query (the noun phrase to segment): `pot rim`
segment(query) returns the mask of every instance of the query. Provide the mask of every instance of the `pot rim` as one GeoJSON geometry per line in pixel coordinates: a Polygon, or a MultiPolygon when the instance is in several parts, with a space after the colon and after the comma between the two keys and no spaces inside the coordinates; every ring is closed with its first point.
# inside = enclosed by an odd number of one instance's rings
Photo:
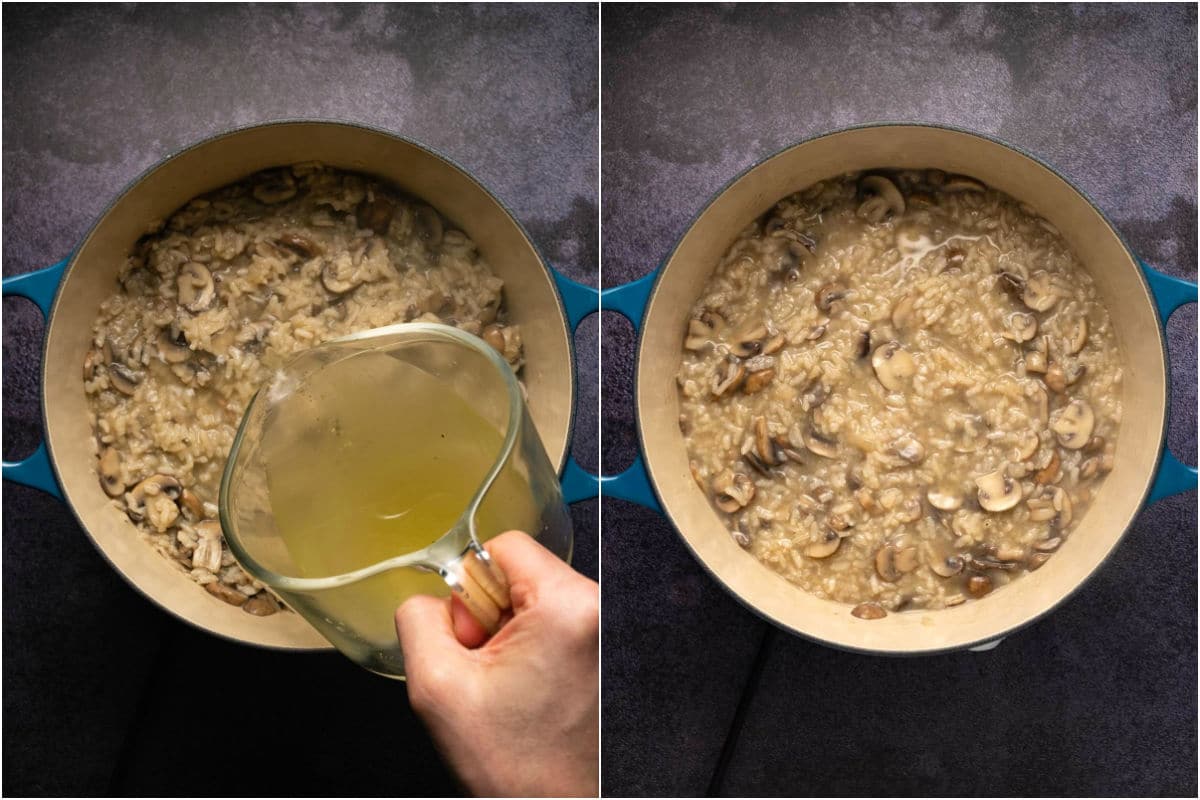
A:
{"type": "MultiPolygon", "coordinates": [[[[753,162],[723,184],[697,211],[653,272],[654,278],[646,302],[646,309],[650,308],[658,292],[664,271],[699,220],[730,188],[751,172],[791,150],[825,138],[859,130],[898,127],[948,131],[973,137],[998,145],[1027,158],[1056,176],[1089,205],[1113,233],[1133,263],[1156,323],[1155,328],[1168,389],[1170,378],[1170,367],[1161,317],[1145,274],[1137,265],[1141,263],[1119,230],[1092,199],[1062,172],[1026,150],[996,137],[958,126],[941,123],[885,120],[855,124],[825,131],[784,146],[753,162]]],[[[672,529],[698,564],[724,591],[756,616],[780,630],[826,647],[858,654],[902,658],[938,655],[968,650],[999,641],[1043,619],[1067,602],[1106,565],[1128,533],[1136,516],[1146,504],[1154,481],[1148,480],[1133,515],[1108,552],[1085,577],[1043,610],[993,635],[962,644],[924,649],[899,651],[861,647],[830,641],[798,629],[772,617],[746,600],[704,561],[667,511],[650,463],[643,458],[647,479],[672,529]]],[[[634,399],[639,452],[646,452],[639,387],[641,380],[641,351],[645,343],[644,316],[637,335],[634,399]]],[[[1170,390],[1165,393],[1162,425],[1154,464],[1149,474],[1152,479],[1162,462],[1170,410],[1170,390]]]]}
{"type": "MultiPolygon", "coordinates": [[[[460,173],[495,203],[507,215],[534,252],[552,290],[567,341],[570,394],[566,446],[555,467],[560,474],[571,454],[570,444],[576,421],[578,394],[575,345],[563,300],[548,261],[527,230],[507,205],[469,170],[441,151],[402,134],[369,124],[317,117],[277,118],[228,128],[172,150],[136,175],[98,213],[68,257],[55,291],[54,299],[44,323],[39,389],[45,385],[49,366],[46,356],[46,346],[62,297],[62,289],[70,279],[77,265],[78,256],[111,213],[131,192],[162,167],[186,154],[220,140],[256,130],[292,125],[311,124],[357,129],[388,137],[429,153],[460,173]]],[[[48,436],[47,398],[43,390],[39,405],[47,459],[55,481],[62,489],[62,500],[99,555],[125,582],[147,601],[195,629],[230,642],[280,652],[324,652],[337,649],[331,644],[309,647],[253,642],[206,627],[188,618],[144,592],[134,579],[119,568],[100,545],[70,499],[59,471],[54,451],[48,436]]]]}

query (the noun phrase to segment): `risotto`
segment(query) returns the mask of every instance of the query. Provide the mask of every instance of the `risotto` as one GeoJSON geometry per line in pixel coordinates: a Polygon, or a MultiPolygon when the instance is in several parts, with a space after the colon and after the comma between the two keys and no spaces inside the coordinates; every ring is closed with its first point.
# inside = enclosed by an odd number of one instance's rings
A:
{"type": "Polygon", "coordinates": [[[366,329],[415,320],[448,323],[485,338],[518,370],[523,357],[520,330],[505,322],[501,285],[466,234],[453,228],[435,209],[371,178],[311,163],[263,172],[193,200],[153,228],[135,245],[119,275],[119,289],[102,303],[82,372],[97,443],[97,467],[102,488],[131,519],[144,540],[216,597],[254,615],[270,615],[281,609],[277,599],[238,567],[222,536],[216,505],[222,472],[243,412],[257,388],[293,354],[330,339],[366,329]]]}
{"type": "Polygon", "coordinates": [[[1112,465],[1121,415],[1119,353],[1110,319],[1091,280],[1054,227],[1033,209],[969,177],[910,170],[844,175],[789,196],[745,229],[725,253],[692,310],[679,375],[682,426],[695,480],[722,516],[732,537],[759,561],[818,597],[853,604],[853,615],[872,620],[903,609],[940,609],[979,598],[1043,565],[1067,539],[1112,465]]]}

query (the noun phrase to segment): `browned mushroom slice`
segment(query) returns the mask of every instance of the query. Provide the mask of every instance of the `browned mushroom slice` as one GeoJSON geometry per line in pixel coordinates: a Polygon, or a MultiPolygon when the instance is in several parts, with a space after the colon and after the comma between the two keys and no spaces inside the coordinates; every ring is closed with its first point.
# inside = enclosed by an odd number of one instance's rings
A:
{"type": "Polygon", "coordinates": [[[185,361],[193,354],[188,346],[185,339],[181,342],[182,336],[177,337],[172,335],[168,329],[163,329],[157,341],[159,356],[165,363],[176,364],[185,361]]]}
{"type": "Polygon", "coordinates": [[[1015,460],[1021,462],[1031,459],[1036,453],[1040,445],[1040,439],[1038,435],[1035,431],[1027,430],[1020,434],[1016,447],[1016,456],[1015,460]]]}
{"type": "Polygon", "coordinates": [[[218,581],[214,581],[204,585],[205,590],[215,597],[233,606],[243,606],[249,599],[246,595],[239,591],[218,581]]]}
{"type": "Polygon", "coordinates": [[[984,184],[972,178],[961,175],[951,175],[946,178],[945,182],[941,185],[941,190],[948,193],[965,193],[970,192],[977,193],[984,192],[986,188],[984,184]]]}
{"type": "Polygon", "coordinates": [[[309,238],[300,234],[292,232],[288,232],[281,235],[276,239],[276,243],[303,258],[310,259],[323,253],[323,249],[309,238]]]}
{"type": "Polygon", "coordinates": [[[712,382],[712,392],[715,397],[720,397],[737,390],[746,376],[746,371],[743,365],[735,361],[727,361],[714,376],[712,382]]]}
{"type": "Polygon", "coordinates": [[[395,204],[387,197],[376,194],[372,200],[364,200],[358,207],[356,211],[356,223],[360,229],[368,229],[381,237],[387,234],[396,209],[395,204]]]}
{"type": "Polygon", "coordinates": [[[295,181],[292,175],[286,171],[281,170],[267,173],[263,176],[263,180],[253,188],[252,193],[255,199],[266,205],[273,205],[287,201],[297,194],[297,189],[295,181]]]}
{"type": "Polygon", "coordinates": [[[713,481],[712,489],[715,503],[720,510],[732,514],[749,504],[753,498],[756,490],[753,481],[746,475],[726,470],[713,481]]]}
{"type": "Polygon", "coordinates": [[[138,386],[142,382],[143,375],[118,362],[114,362],[108,365],[108,370],[112,386],[123,394],[131,396],[135,394],[138,386]]]}
{"type": "Polygon", "coordinates": [[[964,566],[964,562],[959,556],[951,554],[931,561],[930,567],[933,572],[941,577],[952,577],[962,572],[964,566]]]}
{"type": "Polygon", "coordinates": [[[335,295],[345,294],[360,285],[362,281],[357,274],[357,269],[348,254],[343,253],[341,256],[327,261],[322,269],[321,280],[324,287],[331,293],[335,295]]]}
{"type": "Polygon", "coordinates": [[[889,179],[881,175],[866,175],[859,182],[859,191],[867,197],[859,207],[857,213],[859,217],[873,223],[878,223],[890,216],[898,216],[904,213],[906,209],[904,197],[894,183],[889,179]]]}
{"type": "Polygon", "coordinates": [[[841,542],[841,538],[834,530],[827,530],[821,535],[821,539],[817,542],[808,544],[804,549],[804,555],[810,558],[817,559],[823,559],[833,555],[839,548],[841,542]]]}
{"type": "Polygon", "coordinates": [[[200,263],[195,261],[184,264],[181,268],[176,282],[179,304],[191,312],[201,312],[209,308],[215,299],[215,284],[212,276],[207,267],[200,263]]]}
{"type": "Polygon", "coordinates": [[[1055,305],[1060,298],[1060,294],[1049,273],[1040,270],[1033,273],[1026,282],[1022,296],[1023,302],[1030,308],[1036,311],[1047,311],[1055,305]]]}
{"type": "Polygon", "coordinates": [[[1028,561],[1027,568],[1031,571],[1036,571],[1048,561],[1052,555],[1052,553],[1044,552],[1039,552],[1032,555],[1028,561]]]}
{"type": "Polygon", "coordinates": [[[414,229],[419,240],[423,242],[428,249],[433,249],[441,245],[444,235],[444,225],[441,217],[435,209],[425,204],[418,204],[414,210],[414,229]]]}
{"type": "Polygon", "coordinates": [[[770,436],[767,422],[764,416],[758,416],[753,423],[753,436],[755,453],[764,465],[773,466],[778,463],[778,459],[774,441],[770,436]]]}
{"type": "Polygon", "coordinates": [[[245,604],[241,606],[242,610],[256,616],[267,616],[272,615],[280,611],[280,606],[278,602],[269,592],[263,591],[248,600],[245,604]]]}
{"type": "Polygon", "coordinates": [[[1016,342],[1021,343],[1032,340],[1037,333],[1038,327],[1037,319],[1031,314],[1018,312],[1010,315],[1007,320],[1008,330],[1002,335],[1016,342]]]}
{"type": "Polygon", "coordinates": [[[817,455],[827,458],[832,458],[837,455],[838,449],[836,440],[821,433],[814,429],[810,428],[804,436],[804,444],[808,450],[817,455]]]}
{"type": "Polygon", "coordinates": [[[827,313],[829,312],[833,303],[845,298],[849,292],[848,288],[836,283],[828,283],[819,288],[815,295],[815,304],[821,310],[827,313]]]}
{"type": "Polygon", "coordinates": [[[111,497],[120,497],[124,492],[126,487],[121,477],[121,470],[120,457],[115,448],[107,447],[100,455],[98,466],[101,486],[107,495],[111,497]]]}
{"type": "Polygon", "coordinates": [[[852,609],[851,613],[854,617],[865,620],[874,620],[881,619],[887,616],[887,613],[879,603],[875,602],[865,602],[857,605],[852,609]]]}
{"type": "Polygon", "coordinates": [[[1073,355],[1078,354],[1086,344],[1088,337],[1088,325],[1086,317],[1080,317],[1069,327],[1066,338],[1066,353],[1073,355]]]}
{"type": "Polygon", "coordinates": [[[896,565],[896,549],[890,544],[885,544],[878,549],[875,556],[875,566],[878,576],[883,580],[887,582],[895,582],[899,580],[901,574],[896,565]]]}
{"type": "Polygon", "coordinates": [[[183,489],[180,494],[179,503],[180,508],[183,512],[185,517],[192,521],[197,521],[203,519],[204,515],[204,510],[203,503],[199,497],[189,489],[183,489]]]}
{"type": "Polygon", "coordinates": [[[136,484],[126,497],[127,514],[137,522],[145,517],[147,498],[162,494],[174,501],[178,499],[181,491],[181,485],[177,479],[171,476],[163,474],[155,474],[136,484]]]}
{"type": "Polygon", "coordinates": [[[1080,449],[1090,440],[1095,423],[1094,414],[1089,404],[1081,399],[1074,399],[1066,406],[1057,412],[1050,425],[1060,445],[1068,449],[1080,449]]]}
{"type": "Polygon", "coordinates": [[[935,508],[944,511],[954,511],[960,508],[963,502],[963,498],[959,495],[955,493],[935,488],[930,488],[927,493],[927,498],[930,504],[935,508]]]}
{"type": "Polygon", "coordinates": [[[781,334],[767,340],[763,345],[762,350],[762,355],[770,355],[779,351],[786,343],[786,337],[781,334]]]}
{"type": "Polygon", "coordinates": [[[770,384],[775,375],[775,370],[770,368],[750,373],[745,380],[742,389],[745,394],[754,394],[762,390],[770,384]]]}
{"type": "Polygon", "coordinates": [[[1054,508],[1058,513],[1052,525],[1053,529],[1061,531],[1066,529],[1073,520],[1073,503],[1070,495],[1066,490],[1061,487],[1056,487],[1052,496],[1052,503],[1054,508]]]}
{"type": "Polygon", "coordinates": [[[872,365],[878,379],[883,386],[890,391],[897,391],[903,389],[916,372],[916,365],[911,355],[896,342],[892,341],[876,348],[872,356],[872,365]]]}
{"type": "Polygon", "coordinates": [[[743,329],[736,334],[730,349],[733,354],[741,358],[748,358],[759,355],[763,351],[763,346],[769,335],[767,328],[761,324],[754,324],[743,329]]]}
{"type": "Polygon", "coordinates": [[[1012,508],[1022,499],[1022,492],[1020,484],[1009,476],[1004,468],[982,476],[976,479],[978,490],[978,500],[981,507],[989,512],[1002,512],[1012,508]]]}
{"type": "Polygon", "coordinates": [[[1047,464],[1035,474],[1035,483],[1042,485],[1051,484],[1057,482],[1061,477],[1061,460],[1058,451],[1054,450],[1047,464]]]}
{"type": "Polygon", "coordinates": [[[988,577],[984,575],[973,575],[968,579],[967,586],[967,590],[970,595],[977,599],[986,595],[992,591],[994,587],[992,580],[988,577]]]}

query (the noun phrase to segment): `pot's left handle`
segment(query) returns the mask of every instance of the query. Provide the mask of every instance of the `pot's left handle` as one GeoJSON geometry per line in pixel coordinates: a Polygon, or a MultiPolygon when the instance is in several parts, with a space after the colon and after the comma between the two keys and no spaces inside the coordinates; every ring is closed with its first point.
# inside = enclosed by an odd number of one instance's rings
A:
{"type": "MultiPolygon", "coordinates": [[[[3,296],[15,295],[28,299],[40,309],[45,319],[49,319],[50,310],[64,271],[69,262],[69,258],[41,270],[7,278],[2,281],[3,296]]],[[[3,479],[42,490],[61,500],[62,495],[51,466],[44,440],[31,455],[19,462],[3,461],[3,479]]]]}
{"type": "MultiPolygon", "coordinates": [[[[1145,263],[1140,262],[1155,301],[1164,330],[1172,313],[1183,305],[1197,302],[1197,284],[1159,272],[1145,263]]],[[[1147,502],[1153,502],[1170,495],[1197,489],[1198,481],[1197,467],[1183,464],[1170,451],[1165,449],[1147,502]]]]}
{"type": "MultiPolygon", "coordinates": [[[[602,310],[616,311],[624,316],[638,329],[656,276],[656,271],[634,282],[610,289],[599,290],[578,283],[556,272],[552,271],[566,310],[572,334],[583,319],[602,310]]],[[[582,468],[572,457],[568,459],[562,478],[563,495],[566,502],[571,503],[605,494],[637,503],[656,511],[661,509],[647,476],[640,454],[631,466],[617,475],[595,475],[582,468]]]]}

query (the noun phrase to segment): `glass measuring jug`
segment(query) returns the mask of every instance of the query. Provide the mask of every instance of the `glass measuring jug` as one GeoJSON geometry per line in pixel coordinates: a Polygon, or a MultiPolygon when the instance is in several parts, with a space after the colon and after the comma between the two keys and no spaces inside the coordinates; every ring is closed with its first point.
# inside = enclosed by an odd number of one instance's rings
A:
{"type": "Polygon", "coordinates": [[[484,627],[494,632],[508,603],[506,582],[480,545],[510,528],[524,530],[561,558],[570,560],[573,536],[556,473],[530,420],[519,383],[508,364],[487,343],[457,328],[431,323],[409,323],[358,333],[304,351],[277,371],[250,403],[234,441],[220,488],[220,517],[226,540],[242,568],[271,588],[349,658],[369,670],[392,677],[404,676],[403,658],[394,631],[393,610],[412,594],[458,595],[484,627]]]}

